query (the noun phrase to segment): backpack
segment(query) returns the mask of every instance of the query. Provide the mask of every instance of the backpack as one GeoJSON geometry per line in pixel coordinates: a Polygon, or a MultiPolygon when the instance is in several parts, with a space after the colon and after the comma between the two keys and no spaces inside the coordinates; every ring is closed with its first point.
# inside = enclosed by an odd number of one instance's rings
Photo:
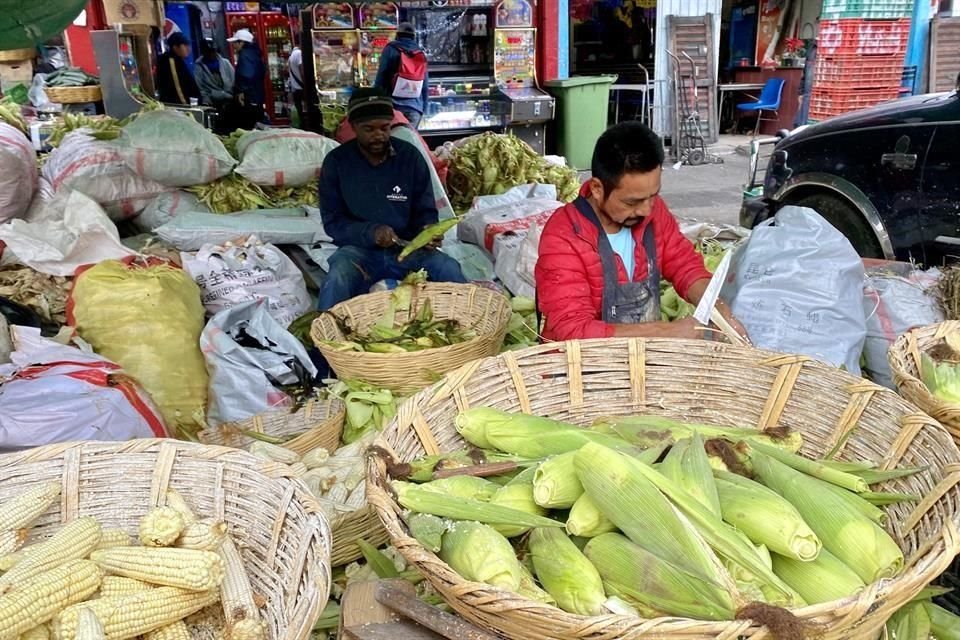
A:
{"type": "Polygon", "coordinates": [[[421,96],[424,83],[426,78],[428,62],[425,53],[419,49],[412,52],[400,49],[400,61],[398,70],[394,77],[392,97],[406,99],[417,98],[421,96]]]}

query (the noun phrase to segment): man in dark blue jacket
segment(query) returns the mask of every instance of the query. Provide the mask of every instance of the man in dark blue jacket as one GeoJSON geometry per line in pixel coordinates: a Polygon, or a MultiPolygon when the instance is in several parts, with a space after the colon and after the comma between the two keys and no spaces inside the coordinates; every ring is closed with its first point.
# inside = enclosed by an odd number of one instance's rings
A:
{"type": "Polygon", "coordinates": [[[239,106],[236,123],[237,128],[252,129],[259,122],[264,120],[265,87],[266,67],[263,61],[262,53],[255,41],[253,34],[248,29],[238,29],[228,42],[241,44],[236,56],[237,62],[235,72],[234,93],[239,106]]]}
{"type": "Polygon", "coordinates": [[[419,125],[428,103],[428,77],[426,56],[417,43],[415,30],[412,24],[406,22],[399,24],[396,39],[388,44],[382,51],[379,68],[374,85],[388,95],[392,96],[395,106],[407,119],[415,130],[419,125]],[[396,87],[397,80],[404,54],[417,57],[422,63],[422,78],[416,79],[422,81],[422,87],[417,95],[413,96],[396,87]]]}
{"type": "Polygon", "coordinates": [[[466,282],[459,265],[454,259],[438,251],[440,240],[414,252],[401,262],[397,259],[402,245],[411,240],[425,227],[438,221],[438,213],[429,169],[419,150],[409,143],[391,137],[393,102],[376,89],[357,89],[348,105],[348,117],[357,137],[327,154],[322,167],[319,189],[320,207],[325,231],[339,248],[329,260],[329,271],[319,293],[318,308],[325,311],[340,302],[367,292],[374,283],[385,278],[402,279],[408,272],[426,269],[430,281],[466,282]]]}

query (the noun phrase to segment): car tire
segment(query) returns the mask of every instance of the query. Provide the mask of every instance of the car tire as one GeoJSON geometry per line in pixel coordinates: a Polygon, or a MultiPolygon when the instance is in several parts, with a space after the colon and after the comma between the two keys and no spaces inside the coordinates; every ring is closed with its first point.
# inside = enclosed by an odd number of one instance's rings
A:
{"type": "Polygon", "coordinates": [[[785,204],[811,208],[816,211],[847,238],[861,257],[881,259],[885,256],[874,231],[858,211],[850,204],[842,198],[828,193],[816,193],[785,204]]]}

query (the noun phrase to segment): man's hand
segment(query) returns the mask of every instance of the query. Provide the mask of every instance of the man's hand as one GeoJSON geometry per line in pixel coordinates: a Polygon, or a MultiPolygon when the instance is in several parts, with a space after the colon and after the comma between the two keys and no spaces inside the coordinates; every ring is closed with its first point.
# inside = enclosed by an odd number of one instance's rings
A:
{"type": "Polygon", "coordinates": [[[443,237],[441,236],[431,240],[431,241],[426,244],[424,248],[430,250],[435,250],[439,249],[442,245],[443,241],[443,237]]]}
{"type": "Polygon", "coordinates": [[[717,311],[724,317],[737,334],[746,339],[749,339],[746,329],[737,319],[733,314],[729,306],[723,300],[718,300],[716,306],[717,311]]]}
{"type": "Polygon", "coordinates": [[[374,229],[374,238],[376,245],[382,248],[388,248],[395,245],[398,237],[392,228],[386,225],[380,225],[374,229]]]}

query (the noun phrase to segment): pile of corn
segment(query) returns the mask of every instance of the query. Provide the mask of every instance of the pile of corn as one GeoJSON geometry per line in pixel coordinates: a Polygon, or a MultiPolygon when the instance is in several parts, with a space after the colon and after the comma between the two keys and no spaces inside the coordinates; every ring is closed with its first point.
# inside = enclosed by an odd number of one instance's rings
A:
{"type": "Polygon", "coordinates": [[[267,640],[267,628],[238,551],[223,522],[211,519],[200,519],[174,490],[167,493],[165,506],[152,509],[139,522],[139,546],[122,530],[104,528],[94,517],[82,517],[69,522],[49,538],[21,548],[28,535],[28,527],[57,500],[60,493],[59,482],[38,484],[0,506],[0,640],[27,638],[31,640],[123,640],[143,635],[145,640],[179,640],[212,635],[211,628],[217,627],[221,638],[240,640],[267,640]]]}
{"type": "MultiPolygon", "coordinates": [[[[406,477],[392,482],[411,534],[468,580],[490,584],[583,616],[629,612],[646,618],[681,616],[704,620],[733,620],[743,607],[756,603],[787,609],[850,597],[877,580],[897,576],[905,566],[902,551],[883,527],[888,519],[881,506],[919,499],[914,495],[873,491],[870,486],[916,473],[921,469],[878,470],[872,463],[807,459],[797,454],[803,438],[779,428],[770,432],[680,423],[651,416],[600,418],[587,430],[550,419],[473,407],[456,418],[459,434],[478,449],[416,461],[406,477]],[[486,462],[514,460],[514,470],[504,475],[481,478],[486,462]]],[[[931,633],[940,640],[956,637],[934,627],[931,633]]]]}

